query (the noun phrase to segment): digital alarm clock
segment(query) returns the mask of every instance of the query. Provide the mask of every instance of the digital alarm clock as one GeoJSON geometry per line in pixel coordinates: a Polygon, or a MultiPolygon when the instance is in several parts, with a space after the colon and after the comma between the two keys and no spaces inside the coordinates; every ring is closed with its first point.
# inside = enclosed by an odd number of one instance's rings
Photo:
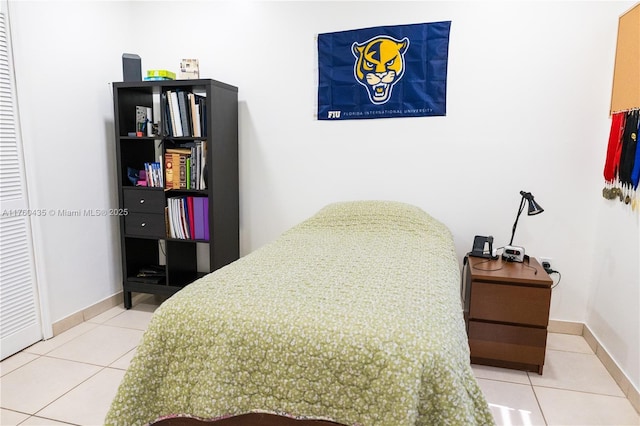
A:
{"type": "Polygon", "coordinates": [[[507,261],[514,262],[524,262],[525,251],[523,247],[513,246],[508,245],[505,246],[502,254],[502,258],[507,261]]]}

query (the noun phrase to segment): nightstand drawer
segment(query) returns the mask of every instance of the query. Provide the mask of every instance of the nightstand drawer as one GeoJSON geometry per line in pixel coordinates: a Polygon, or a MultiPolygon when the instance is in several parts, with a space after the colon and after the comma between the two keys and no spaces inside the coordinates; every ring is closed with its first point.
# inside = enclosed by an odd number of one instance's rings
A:
{"type": "Polygon", "coordinates": [[[529,287],[525,286],[477,282],[473,282],[471,290],[469,318],[508,323],[547,327],[549,314],[551,292],[550,288],[529,287]]]}
{"type": "Polygon", "coordinates": [[[126,235],[162,238],[166,238],[165,218],[164,214],[136,213],[129,213],[125,218],[125,224],[124,231],[126,235]]]}
{"type": "Polygon", "coordinates": [[[536,365],[544,364],[547,330],[543,329],[469,321],[469,344],[472,357],[536,365]]]}
{"type": "Polygon", "coordinates": [[[165,204],[165,197],[163,191],[155,190],[133,189],[123,188],[123,198],[124,208],[131,212],[144,212],[161,214],[164,210],[165,204]]]}

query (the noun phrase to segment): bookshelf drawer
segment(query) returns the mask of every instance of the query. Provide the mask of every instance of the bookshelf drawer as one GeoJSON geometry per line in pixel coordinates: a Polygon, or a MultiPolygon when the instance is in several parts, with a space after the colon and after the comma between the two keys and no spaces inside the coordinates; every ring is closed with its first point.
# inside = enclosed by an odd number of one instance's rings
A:
{"type": "Polygon", "coordinates": [[[165,205],[164,191],[133,189],[123,188],[123,198],[124,208],[131,212],[145,212],[163,214],[165,205]]]}
{"type": "Polygon", "coordinates": [[[165,218],[164,214],[138,213],[129,213],[125,218],[125,234],[130,235],[162,238],[166,238],[165,218]]]}

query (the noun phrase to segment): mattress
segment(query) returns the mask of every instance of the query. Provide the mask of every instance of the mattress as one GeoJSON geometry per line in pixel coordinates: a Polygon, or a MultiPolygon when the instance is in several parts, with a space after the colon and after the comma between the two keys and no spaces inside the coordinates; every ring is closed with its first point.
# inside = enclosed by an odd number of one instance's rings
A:
{"type": "Polygon", "coordinates": [[[281,235],[273,242],[185,287],[156,310],[121,384],[104,423],[111,425],[142,425],[167,416],[189,416],[205,420],[256,412],[272,413],[300,419],[324,419],[347,425],[493,425],[492,415],[472,373],[459,293],[460,272],[449,228],[419,208],[402,203],[383,201],[335,202],[281,235]]]}

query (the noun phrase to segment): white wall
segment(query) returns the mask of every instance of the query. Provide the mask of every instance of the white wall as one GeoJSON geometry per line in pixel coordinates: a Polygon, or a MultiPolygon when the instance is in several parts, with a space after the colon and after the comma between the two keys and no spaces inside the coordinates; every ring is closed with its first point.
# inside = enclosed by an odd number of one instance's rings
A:
{"type": "MultiPolygon", "coordinates": [[[[282,232],[332,201],[371,198],[401,200],[421,207],[451,227],[460,258],[469,250],[475,234],[493,234],[498,245],[507,244],[522,190],[531,191],[546,211],[537,217],[521,217],[514,243],[524,245],[530,255],[553,257],[553,267],[562,272],[562,282],[553,292],[551,318],[590,323],[639,389],[638,348],[640,344],[637,321],[623,320],[638,314],[638,216],[601,198],[602,175],[610,122],[608,118],[618,17],[634,2],[235,2],[168,2],[54,3],[50,6],[28,2],[15,2],[16,61],[26,144],[33,145],[31,167],[40,171],[35,179],[38,206],[115,205],[110,100],[107,82],[121,80],[120,55],[125,52],[139,53],[143,59],[143,70],[163,68],[175,70],[181,57],[200,58],[201,75],[237,85],[240,90],[241,251],[243,255],[276,238],[282,232]],[[320,122],[314,118],[317,76],[315,34],[363,27],[451,20],[447,117],[320,122]],[[66,54],[81,51],[88,61],[70,76],[66,54]],[[89,161],[96,169],[89,177],[72,169],[89,161]],[[614,220],[620,233],[608,235],[606,225],[614,220]],[[76,96],[60,96],[60,82],[76,96]],[[53,70],[55,77],[43,78],[43,69],[53,70]],[[80,38],[73,36],[79,27],[84,31],[80,38]]],[[[55,218],[41,224],[42,251],[47,255],[47,283],[50,287],[52,310],[60,317],[118,290],[116,221],[72,221],[55,218]],[[70,300],[62,296],[73,288],[83,290],[70,300]]]]}
{"type": "Polygon", "coordinates": [[[120,58],[129,38],[122,29],[131,28],[127,3],[116,2],[19,2],[9,2],[9,16],[13,37],[17,90],[31,208],[52,211],[47,217],[32,218],[39,283],[47,288],[50,320],[56,322],[121,290],[118,223],[116,217],[63,217],[57,210],[109,209],[117,206],[112,92],[108,83],[121,79],[122,69],[120,58]]]}
{"type": "Polygon", "coordinates": [[[636,389],[640,389],[640,233],[638,214],[621,208],[618,204],[602,203],[596,207],[597,217],[595,228],[597,245],[591,264],[585,264],[591,273],[589,284],[589,303],[587,307],[586,323],[594,334],[622,369],[633,382],[636,389]]]}

